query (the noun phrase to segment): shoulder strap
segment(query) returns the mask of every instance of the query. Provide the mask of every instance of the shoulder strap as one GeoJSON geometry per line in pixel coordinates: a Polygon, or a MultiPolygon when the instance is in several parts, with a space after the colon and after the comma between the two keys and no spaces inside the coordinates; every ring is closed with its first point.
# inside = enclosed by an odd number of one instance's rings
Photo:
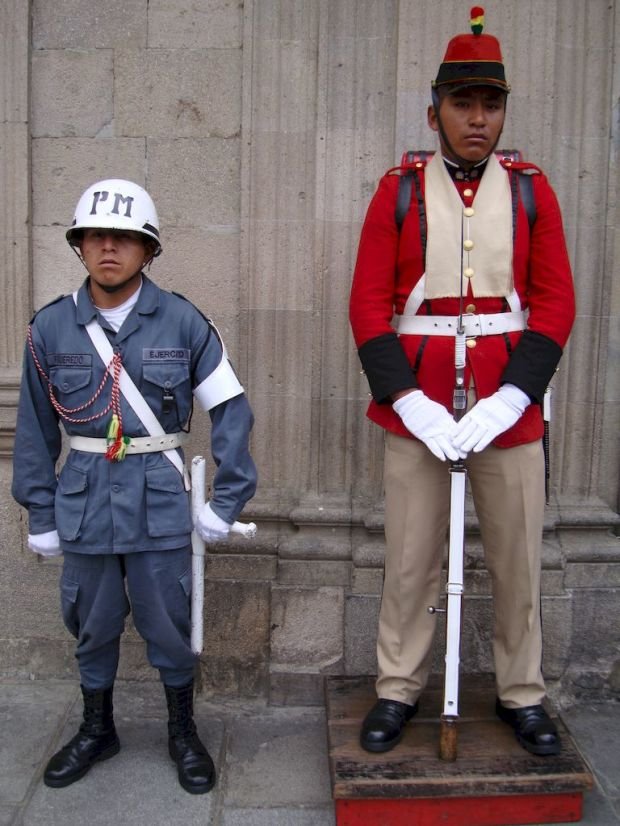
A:
{"type": "MultiPolygon", "coordinates": [[[[433,152],[418,152],[409,150],[403,154],[400,167],[405,167],[399,178],[395,215],[396,226],[400,234],[406,216],[411,206],[412,198],[412,184],[415,180],[416,197],[419,217],[423,251],[425,254],[426,228],[426,216],[420,184],[416,169],[408,164],[413,164],[415,160],[426,160],[434,154],[433,152]]],[[[530,232],[536,220],[536,205],[533,190],[532,175],[513,168],[510,174],[514,182],[515,178],[518,185],[519,195],[527,214],[530,232]]],[[[495,153],[504,160],[520,161],[521,156],[519,150],[501,150],[495,153]]],[[[513,183],[512,188],[513,194],[513,231],[516,231],[516,190],[513,183]]]]}
{"type": "Polygon", "coordinates": [[[533,183],[531,175],[517,172],[518,183],[521,200],[523,204],[527,214],[530,232],[536,220],[536,205],[533,190],[533,183]]]}

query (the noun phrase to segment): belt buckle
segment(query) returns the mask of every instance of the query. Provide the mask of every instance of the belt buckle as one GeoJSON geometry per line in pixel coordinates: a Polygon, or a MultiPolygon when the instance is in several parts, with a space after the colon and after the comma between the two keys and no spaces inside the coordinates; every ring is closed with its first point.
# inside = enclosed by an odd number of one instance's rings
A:
{"type": "MultiPolygon", "coordinates": [[[[463,325],[465,330],[466,340],[475,339],[479,332],[468,332],[467,325],[466,323],[468,319],[472,319],[476,318],[478,314],[472,313],[463,313],[462,317],[463,319],[463,325]]],[[[478,328],[480,326],[478,323],[478,328]]]]}

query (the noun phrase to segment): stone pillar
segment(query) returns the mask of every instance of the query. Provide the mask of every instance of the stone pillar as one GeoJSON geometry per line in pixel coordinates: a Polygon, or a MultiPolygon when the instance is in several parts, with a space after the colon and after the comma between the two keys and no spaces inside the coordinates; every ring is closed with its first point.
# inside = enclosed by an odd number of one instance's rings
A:
{"type": "Polygon", "coordinates": [[[261,472],[259,495],[250,508],[266,526],[274,523],[279,560],[278,611],[294,613],[301,603],[307,612],[319,611],[325,620],[323,635],[331,644],[310,659],[295,624],[277,625],[272,638],[272,687],[278,697],[289,696],[290,681],[303,681],[306,699],[319,685],[319,673],[342,666],[343,587],[348,584],[352,501],[367,491],[375,476],[367,465],[380,462],[380,436],[363,421],[367,392],[348,327],[347,305],[361,221],[377,180],[377,172],[391,163],[395,103],[387,91],[393,87],[396,62],[395,3],[337,2],[312,3],[245,3],[241,245],[242,282],[247,282],[247,345],[242,348],[248,365],[243,367],[258,423],[253,452],[261,472]]]}
{"type": "Polygon", "coordinates": [[[5,0],[0,9],[0,75],[3,79],[0,95],[0,190],[0,260],[2,264],[0,268],[0,456],[11,456],[23,344],[31,303],[30,167],[29,134],[29,3],[22,0],[5,0]]]}
{"type": "Polygon", "coordinates": [[[387,90],[393,88],[396,56],[394,5],[347,1],[334,4],[247,3],[244,33],[244,87],[242,184],[242,265],[248,280],[247,373],[258,420],[262,423],[261,441],[254,448],[262,473],[261,496],[279,516],[287,516],[291,505],[319,497],[323,509],[333,502],[349,501],[350,489],[364,487],[364,474],[358,473],[359,449],[360,424],[367,387],[361,379],[347,320],[348,294],[361,222],[380,170],[390,163],[395,106],[387,90]]]}

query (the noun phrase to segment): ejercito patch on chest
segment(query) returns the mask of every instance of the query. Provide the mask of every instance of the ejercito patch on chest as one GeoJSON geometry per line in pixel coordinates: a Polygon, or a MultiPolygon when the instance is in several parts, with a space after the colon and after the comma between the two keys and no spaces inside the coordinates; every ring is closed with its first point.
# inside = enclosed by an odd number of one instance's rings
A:
{"type": "Polygon", "coordinates": [[[49,367],[55,367],[59,366],[66,367],[92,367],[92,354],[53,353],[51,353],[46,355],[46,360],[49,367]]]}
{"type": "Polygon", "coordinates": [[[143,362],[190,362],[191,350],[187,348],[143,348],[143,362]]]}

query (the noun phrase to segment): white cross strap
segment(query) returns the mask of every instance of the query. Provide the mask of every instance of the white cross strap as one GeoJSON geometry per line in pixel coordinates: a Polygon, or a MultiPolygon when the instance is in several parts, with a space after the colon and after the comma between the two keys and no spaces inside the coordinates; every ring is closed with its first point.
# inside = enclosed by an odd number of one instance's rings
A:
{"type": "MultiPolygon", "coordinates": [[[[150,436],[158,437],[165,436],[166,434],[157,418],[123,366],[120,375],[120,389],[127,402],[133,410],[150,436]]],[[[106,368],[111,363],[114,354],[113,349],[103,330],[97,320],[94,319],[86,325],[86,330],[106,368]]],[[[163,454],[180,473],[184,481],[185,489],[189,491],[191,487],[190,479],[178,450],[164,450],[163,454]]],[[[74,301],[77,307],[77,292],[73,292],[74,301]]]]}

